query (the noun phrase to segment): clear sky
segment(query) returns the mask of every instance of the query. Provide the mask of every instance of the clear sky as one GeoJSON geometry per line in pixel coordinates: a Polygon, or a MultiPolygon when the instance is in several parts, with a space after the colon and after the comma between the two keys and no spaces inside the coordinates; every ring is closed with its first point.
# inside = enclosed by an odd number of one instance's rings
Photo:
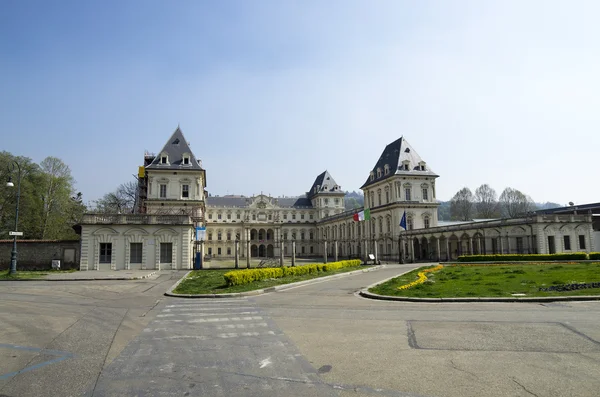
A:
{"type": "Polygon", "coordinates": [[[146,151],[158,152],[178,124],[207,171],[208,191],[214,194],[246,194],[299,195],[309,189],[315,177],[327,168],[344,190],[359,190],[386,145],[403,135],[438,175],[438,199],[449,200],[458,189],[489,183],[499,194],[506,186],[517,188],[539,202],[584,203],[600,201],[598,156],[600,145],[600,1],[444,1],[255,0],[221,1],[79,1],[0,0],[0,149],[38,161],[52,154],[69,164],[85,201],[96,199],[132,178],[146,151]]]}

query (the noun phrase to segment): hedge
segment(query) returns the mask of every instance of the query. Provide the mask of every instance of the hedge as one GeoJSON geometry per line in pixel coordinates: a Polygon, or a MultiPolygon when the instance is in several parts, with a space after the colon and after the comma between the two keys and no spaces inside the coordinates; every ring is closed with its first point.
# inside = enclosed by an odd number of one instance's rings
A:
{"type": "Polygon", "coordinates": [[[337,270],[342,268],[359,266],[362,260],[345,260],[343,261],[333,262],[325,264],[313,264],[300,266],[271,268],[248,269],[231,271],[224,274],[226,285],[230,286],[248,284],[257,281],[269,279],[287,277],[285,276],[312,274],[337,270]]]}
{"type": "Polygon", "coordinates": [[[600,252],[591,252],[589,255],[589,259],[592,260],[596,260],[600,259],[600,252]]]}
{"type": "MultiPolygon", "coordinates": [[[[587,253],[560,253],[558,254],[508,254],[486,255],[463,255],[458,257],[458,262],[479,262],[484,261],[495,262],[518,261],[538,261],[543,260],[547,261],[564,260],[587,260],[587,253]]],[[[590,258],[591,259],[597,259],[595,258],[590,258]]]]}

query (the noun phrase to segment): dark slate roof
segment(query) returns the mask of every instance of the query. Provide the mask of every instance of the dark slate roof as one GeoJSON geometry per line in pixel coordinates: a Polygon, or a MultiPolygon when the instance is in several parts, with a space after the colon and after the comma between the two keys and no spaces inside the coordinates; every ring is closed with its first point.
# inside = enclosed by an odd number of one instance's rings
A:
{"type": "MultiPolygon", "coordinates": [[[[209,196],[206,200],[207,207],[241,207],[239,208],[247,207],[252,202],[252,198],[241,196],[209,196]]],[[[312,208],[312,203],[306,196],[301,196],[297,197],[276,198],[276,205],[283,208],[305,208],[307,207],[312,208]]]]}
{"type": "Polygon", "coordinates": [[[372,170],[375,179],[371,180],[369,176],[361,188],[362,189],[370,185],[399,174],[419,174],[424,175],[437,176],[427,165],[425,171],[418,170],[419,163],[423,160],[418,154],[404,138],[400,137],[399,139],[387,145],[372,170]],[[404,160],[410,161],[411,166],[411,170],[407,171],[398,169],[404,160]],[[384,171],[385,165],[389,165],[389,173],[386,175],[384,171]],[[377,168],[381,169],[381,176],[377,178],[377,168]]]}
{"type": "Polygon", "coordinates": [[[337,194],[344,193],[339,185],[335,181],[326,169],[322,174],[318,175],[309,191],[306,195],[310,199],[318,194],[337,194]]]}
{"type": "Polygon", "coordinates": [[[146,167],[148,169],[153,169],[157,170],[161,169],[174,170],[201,170],[203,169],[195,157],[188,144],[179,127],[178,127],[154,159],[151,164],[146,167]],[[190,154],[190,165],[183,165],[183,154],[186,153],[190,154]],[[168,156],[169,164],[160,164],[161,156],[165,152],[168,156]]]}
{"type": "Polygon", "coordinates": [[[224,207],[248,207],[248,197],[239,197],[241,196],[232,197],[208,196],[206,199],[207,206],[224,207]]]}
{"type": "Polygon", "coordinates": [[[569,206],[556,208],[539,210],[534,212],[540,214],[586,214],[590,212],[593,214],[600,214],[600,203],[593,203],[589,204],[586,204],[569,206]]]}

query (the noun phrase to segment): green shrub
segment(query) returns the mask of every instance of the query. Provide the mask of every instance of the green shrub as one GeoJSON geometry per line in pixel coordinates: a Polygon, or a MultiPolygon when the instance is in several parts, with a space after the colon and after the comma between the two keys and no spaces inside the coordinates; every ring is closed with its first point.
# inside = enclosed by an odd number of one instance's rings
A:
{"type": "Polygon", "coordinates": [[[591,252],[589,255],[589,259],[592,260],[599,260],[600,258],[600,252],[591,252]]]}
{"type": "Polygon", "coordinates": [[[227,286],[241,285],[251,283],[255,281],[299,275],[314,274],[320,272],[326,272],[340,269],[348,267],[353,267],[361,265],[361,260],[345,260],[343,261],[333,262],[325,264],[313,264],[291,267],[267,268],[236,270],[228,272],[223,275],[227,286]]]}
{"type": "Polygon", "coordinates": [[[558,254],[506,254],[484,255],[463,255],[458,257],[458,262],[490,262],[537,261],[571,260],[587,260],[587,253],[560,253],[558,254]]]}

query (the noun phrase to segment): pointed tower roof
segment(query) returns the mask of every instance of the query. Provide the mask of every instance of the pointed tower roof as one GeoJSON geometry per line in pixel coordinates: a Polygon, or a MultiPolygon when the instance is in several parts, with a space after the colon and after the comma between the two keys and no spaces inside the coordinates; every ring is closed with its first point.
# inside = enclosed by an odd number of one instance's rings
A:
{"type": "Polygon", "coordinates": [[[362,189],[370,185],[377,183],[394,175],[425,175],[439,177],[425,164],[425,169],[421,169],[421,165],[425,163],[419,155],[407,141],[402,136],[400,138],[386,146],[368,178],[361,188],[362,189]],[[408,164],[409,170],[403,168],[403,164],[408,164]],[[386,164],[388,171],[386,174],[386,164]]]}
{"type": "Polygon", "coordinates": [[[335,181],[327,170],[317,176],[310,190],[306,194],[309,199],[313,197],[318,194],[344,194],[340,187],[335,181]]]}
{"type": "Polygon", "coordinates": [[[159,169],[178,170],[203,170],[200,164],[195,157],[188,144],[181,130],[178,126],[162,149],[150,164],[145,168],[159,170],[159,169]],[[166,163],[161,159],[166,156],[166,163]],[[187,162],[183,159],[187,158],[187,162]]]}

